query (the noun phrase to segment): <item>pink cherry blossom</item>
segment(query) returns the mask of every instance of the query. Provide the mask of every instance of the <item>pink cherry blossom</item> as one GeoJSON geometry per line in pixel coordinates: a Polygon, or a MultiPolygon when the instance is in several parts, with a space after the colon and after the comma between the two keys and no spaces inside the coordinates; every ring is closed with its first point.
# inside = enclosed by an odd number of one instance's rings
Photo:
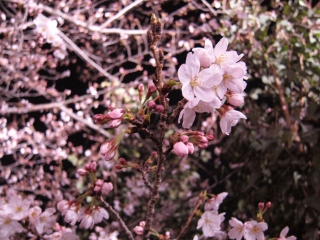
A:
{"type": "Polygon", "coordinates": [[[258,222],[254,220],[250,220],[252,221],[247,222],[244,231],[244,238],[247,240],[264,240],[265,238],[263,232],[264,231],[268,229],[268,227],[267,223],[263,222],[258,222]]]}
{"type": "Polygon", "coordinates": [[[218,85],[222,80],[222,71],[216,65],[212,65],[208,68],[204,69],[200,71],[200,63],[196,56],[192,53],[188,53],[186,61],[186,64],[181,65],[178,71],[178,77],[182,84],[182,94],[186,99],[191,100],[196,97],[203,101],[208,102],[213,100],[211,88],[218,85]]]}
{"type": "Polygon", "coordinates": [[[232,228],[229,230],[228,234],[229,238],[239,240],[241,240],[243,236],[245,227],[246,225],[242,223],[242,222],[237,219],[233,217],[232,217],[230,221],[229,219],[229,223],[232,228]]]}
{"type": "Polygon", "coordinates": [[[7,212],[0,210],[0,230],[1,228],[0,235],[0,239],[9,239],[9,236],[13,235],[17,232],[19,233],[23,231],[24,230],[20,223],[16,220],[15,213],[9,212],[7,212]]]}
{"type": "Polygon", "coordinates": [[[216,210],[218,210],[220,205],[224,199],[225,199],[228,194],[227,192],[223,192],[210,199],[206,202],[204,207],[205,211],[216,210]]]}
{"type": "Polygon", "coordinates": [[[41,234],[43,233],[45,229],[49,229],[53,227],[56,221],[55,215],[54,217],[53,214],[57,211],[53,208],[48,208],[42,213],[40,215],[34,222],[35,227],[38,233],[41,234]]]}
{"type": "Polygon", "coordinates": [[[188,155],[189,151],[189,150],[186,144],[182,142],[176,142],[173,147],[173,148],[172,152],[179,156],[183,156],[188,155]]]}
{"type": "Polygon", "coordinates": [[[105,195],[109,194],[110,190],[111,192],[113,188],[113,184],[110,182],[104,182],[101,188],[101,192],[104,196],[105,195]]]}
{"type": "Polygon", "coordinates": [[[220,125],[221,131],[227,135],[231,132],[231,127],[236,125],[238,122],[240,118],[246,119],[246,116],[242,113],[238,111],[234,110],[228,110],[222,114],[220,121],[220,125]]]}
{"type": "Polygon", "coordinates": [[[111,119],[118,119],[122,117],[125,111],[122,109],[115,109],[113,110],[107,114],[111,119]]]}
{"type": "Polygon", "coordinates": [[[7,213],[12,213],[14,216],[14,220],[20,220],[26,217],[27,216],[30,204],[31,203],[27,200],[21,200],[21,198],[17,196],[14,196],[10,198],[9,203],[4,205],[3,208],[7,213]]]}
{"type": "Polygon", "coordinates": [[[228,92],[226,95],[229,103],[234,106],[239,106],[243,105],[244,101],[244,95],[241,93],[228,92]]]}
{"type": "Polygon", "coordinates": [[[296,240],[296,237],[294,236],[286,237],[287,233],[288,235],[289,227],[287,226],[281,231],[280,236],[281,237],[276,239],[278,240],[296,240]]]}
{"type": "Polygon", "coordinates": [[[223,37],[216,45],[214,49],[213,48],[214,63],[217,64],[222,67],[225,66],[233,64],[237,62],[242,58],[243,54],[238,55],[236,52],[237,51],[227,51],[228,43],[228,39],[223,37]]]}
{"type": "Polygon", "coordinates": [[[203,234],[206,237],[212,237],[217,233],[220,231],[220,226],[221,224],[224,220],[224,215],[225,213],[218,214],[217,211],[207,211],[205,212],[204,212],[198,222],[197,229],[202,228],[203,234]]]}

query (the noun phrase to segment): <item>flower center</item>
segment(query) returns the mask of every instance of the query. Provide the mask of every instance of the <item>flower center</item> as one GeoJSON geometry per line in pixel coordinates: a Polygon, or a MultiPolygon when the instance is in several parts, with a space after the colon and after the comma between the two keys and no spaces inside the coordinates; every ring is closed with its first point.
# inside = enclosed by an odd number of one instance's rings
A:
{"type": "Polygon", "coordinates": [[[259,233],[259,228],[255,226],[252,228],[252,231],[255,235],[258,231],[259,233]]]}
{"type": "Polygon", "coordinates": [[[225,54],[223,54],[217,59],[216,64],[218,64],[219,66],[220,63],[225,62],[226,58],[227,60],[227,55],[225,54]]]}
{"type": "Polygon", "coordinates": [[[197,80],[198,80],[198,77],[197,76],[192,79],[194,80],[191,80],[190,84],[192,88],[199,86],[199,84],[197,80]]]}

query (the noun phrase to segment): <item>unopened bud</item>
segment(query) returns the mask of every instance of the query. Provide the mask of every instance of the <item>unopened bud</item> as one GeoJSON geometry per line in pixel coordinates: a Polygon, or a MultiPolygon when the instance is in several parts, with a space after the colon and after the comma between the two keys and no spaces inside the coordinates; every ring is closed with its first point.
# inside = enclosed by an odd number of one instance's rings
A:
{"type": "Polygon", "coordinates": [[[95,124],[104,124],[108,122],[109,120],[110,122],[110,117],[106,115],[100,114],[96,114],[93,118],[95,124]]]}
{"type": "Polygon", "coordinates": [[[145,89],[143,84],[141,82],[138,86],[139,98],[140,101],[142,101],[142,98],[144,93],[144,89],[145,89]]]}
{"type": "Polygon", "coordinates": [[[103,195],[107,195],[109,192],[113,190],[113,184],[110,182],[104,182],[101,188],[101,192],[103,195]]]}
{"type": "Polygon", "coordinates": [[[266,210],[267,209],[271,208],[272,204],[271,202],[267,202],[266,206],[266,210]]]}
{"type": "Polygon", "coordinates": [[[96,162],[92,162],[90,167],[91,167],[92,172],[96,172],[97,167],[97,163],[96,162]]]}
{"type": "Polygon", "coordinates": [[[124,165],[128,165],[128,162],[123,158],[119,158],[119,164],[124,165]]]}
{"type": "Polygon", "coordinates": [[[77,172],[80,176],[84,176],[88,173],[87,172],[85,169],[81,168],[77,170],[77,172]]]}
{"type": "Polygon", "coordinates": [[[156,103],[152,100],[148,102],[147,105],[149,110],[151,110],[155,108],[156,107],[156,103]]]}
{"type": "Polygon", "coordinates": [[[155,110],[157,111],[155,112],[162,113],[164,110],[164,106],[162,105],[156,105],[155,110]]]}
{"type": "Polygon", "coordinates": [[[264,210],[265,204],[262,202],[261,201],[258,205],[259,210],[262,211],[264,210]]]}
{"type": "Polygon", "coordinates": [[[101,179],[98,179],[95,184],[96,186],[100,186],[100,188],[103,184],[105,182],[101,179]]]}

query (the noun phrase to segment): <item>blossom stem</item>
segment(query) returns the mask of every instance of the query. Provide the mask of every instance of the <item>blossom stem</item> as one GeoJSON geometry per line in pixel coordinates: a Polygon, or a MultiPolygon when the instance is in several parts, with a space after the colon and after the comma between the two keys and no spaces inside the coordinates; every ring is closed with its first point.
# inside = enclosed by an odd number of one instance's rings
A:
{"type": "Polygon", "coordinates": [[[121,217],[108,203],[104,201],[102,197],[100,197],[100,201],[104,204],[104,206],[109,212],[113,213],[113,214],[124,230],[129,240],[134,240],[134,238],[131,231],[129,229],[126,225],[122,218],[121,217]]]}

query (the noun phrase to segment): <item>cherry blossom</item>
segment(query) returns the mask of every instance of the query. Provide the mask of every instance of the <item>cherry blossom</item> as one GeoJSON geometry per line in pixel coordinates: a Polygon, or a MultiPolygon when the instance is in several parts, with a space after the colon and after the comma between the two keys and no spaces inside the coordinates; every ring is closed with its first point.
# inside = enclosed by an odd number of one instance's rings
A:
{"type": "Polygon", "coordinates": [[[287,226],[283,229],[282,230],[280,234],[280,238],[277,238],[277,240],[296,240],[296,237],[294,236],[286,237],[286,235],[287,235],[289,231],[289,227],[287,226]]]}
{"type": "Polygon", "coordinates": [[[224,199],[225,199],[228,194],[227,192],[223,192],[210,199],[206,202],[204,207],[205,211],[216,210],[218,210],[220,205],[224,199]]]}
{"type": "Polygon", "coordinates": [[[233,217],[232,217],[230,221],[229,219],[229,223],[232,228],[229,230],[228,235],[231,239],[241,240],[244,234],[244,230],[246,225],[245,225],[240,221],[237,219],[233,217]]]}
{"type": "Polygon", "coordinates": [[[7,212],[0,210],[0,239],[8,239],[9,237],[10,236],[17,232],[19,233],[23,231],[24,230],[20,223],[16,220],[15,213],[9,212],[7,212]]]}
{"type": "Polygon", "coordinates": [[[227,135],[231,132],[231,127],[236,125],[238,122],[240,118],[246,119],[246,116],[241,112],[234,110],[230,107],[223,108],[222,106],[221,111],[218,112],[221,114],[220,125],[221,131],[227,135]]]}
{"type": "Polygon", "coordinates": [[[244,230],[244,238],[247,240],[264,240],[265,238],[263,232],[264,231],[268,229],[268,227],[267,223],[263,222],[258,222],[254,220],[250,220],[252,221],[246,222],[246,226],[244,230]]]}
{"type": "Polygon", "coordinates": [[[46,228],[51,228],[55,224],[56,220],[55,216],[52,215],[57,211],[53,208],[48,208],[42,213],[41,213],[39,217],[35,219],[34,224],[36,229],[39,234],[42,234],[46,228]]]}
{"type": "Polygon", "coordinates": [[[15,220],[20,220],[26,217],[27,216],[30,204],[31,203],[27,200],[21,200],[21,198],[17,196],[13,196],[9,201],[9,203],[4,205],[3,208],[5,212],[14,214],[13,215],[15,220]]]}
{"type": "Polygon", "coordinates": [[[197,229],[202,228],[203,233],[205,237],[212,237],[217,233],[220,231],[220,226],[221,224],[224,220],[224,215],[225,213],[218,214],[217,211],[205,211],[202,215],[198,222],[197,229]]]}
{"type": "Polygon", "coordinates": [[[188,53],[186,61],[186,64],[181,65],[178,71],[178,77],[182,84],[182,94],[186,99],[191,100],[196,97],[203,101],[208,102],[212,101],[214,98],[211,88],[218,85],[222,80],[222,72],[220,68],[215,65],[212,65],[208,68],[204,69],[200,71],[200,63],[195,54],[191,53],[188,53]]]}

